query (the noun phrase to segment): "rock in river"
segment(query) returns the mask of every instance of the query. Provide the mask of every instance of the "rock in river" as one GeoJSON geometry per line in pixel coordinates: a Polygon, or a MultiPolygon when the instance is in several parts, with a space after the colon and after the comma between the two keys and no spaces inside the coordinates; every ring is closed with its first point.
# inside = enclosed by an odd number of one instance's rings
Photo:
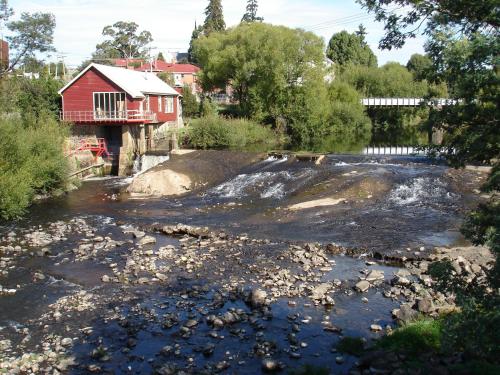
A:
{"type": "Polygon", "coordinates": [[[363,281],[359,281],[355,286],[355,289],[359,291],[360,292],[365,292],[370,288],[370,284],[368,281],[364,280],[361,280],[363,281]]]}
{"type": "Polygon", "coordinates": [[[146,236],[142,238],[138,241],[139,246],[140,245],[152,244],[156,243],[156,238],[151,236],[146,236]]]}
{"type": "Polygon", "coordinates": [[[261,289],[254,289],[251,294],[251,298],[250,302],[253,307],[259,307],[265,305],[266,303],[267,292],[261,289]]]}

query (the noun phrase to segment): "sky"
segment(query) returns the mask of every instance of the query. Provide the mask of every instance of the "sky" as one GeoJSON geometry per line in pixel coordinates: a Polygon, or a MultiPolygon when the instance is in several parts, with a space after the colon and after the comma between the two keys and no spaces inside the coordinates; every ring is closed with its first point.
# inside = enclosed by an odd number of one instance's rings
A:
{"type": "MultiPolygon", "coordinates": [[[[153,36],[153,53],[186,52],[188,48],[195,21],[199,24],[204,22],[204,10],[209,0],[8,0],[15,13],[14,20],[22,12],[50,12],[55,15],[57,24],[54,36],[54,44],[59,54],[64,55],[65,62],[71,67],[75,67],[88,58],[95,49],[95,45],[103,40],[101,29],[118,21],[135,21],[143,29],[150,31],[153,36]]],[[[395,61],[405,64],[413,53],[423,53],[424,38],[420,37],[413,40],[400,50],[382,51],[378,49],[378,42],[383,34],[383,24],[374,21],[374,17],[370,15],[353,0],[260,0],[258,15],[264,17],[265,22],[313,31],[327,42],[334,33],[344,30],[351,32],[357,30],[359,24],[363,23],[367,30],[367,42],[378,57],[379,66],[389,61],[395,61]]],[[[247,0],[222,0],[226,25],[233,26],[239,23],[246,7],[247,0]]],[[[58,57],[54,54],[49,60],[55,61],[58,57]]]]}

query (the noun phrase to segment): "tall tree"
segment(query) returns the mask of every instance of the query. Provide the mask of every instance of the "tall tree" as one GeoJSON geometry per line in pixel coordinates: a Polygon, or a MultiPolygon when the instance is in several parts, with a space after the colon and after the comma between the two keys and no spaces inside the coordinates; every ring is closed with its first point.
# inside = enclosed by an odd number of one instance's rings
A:
{"type": "Polygon", "coordinates": [[[156,59],[159,61],[161,61],[165,62],[165,60],[164,56],[162,52],[158,52],[160,53],[158,54],[156,59]]]}
{"type": "Polygon", "coordinates": [[[242,22],[254,22],[258,21],[262,22],[263,21],[263,17],[258,17],[257,15],[258,5],[258,1],[256,0],[248,0],[247,2],[246,11],[244,15],[243,14],[242,22]]]}
{"type": "Polygon", "coordinates": [[[224,19],[223,10],[221,0],[209,0],[209,3],[205,11],[206,18],[204,23],[203,28],[205,35],[208,35],[213,32],[219,32],[225,30],[226,26],[224,19]]]}
{"type": "Polygon", "coordinates": [[[110,57],[115,57],[117,53],[122,58],[134,58],[146,56],[149,54],[147,47],[153,40],[151,33],[145,30],[138,33],[139,25],[134,22],[128,22],[120,21],[104,28],[102,34],[105,37],[110,38],[96,46],[96,51],[101,55],[110,54],[110,57]]]}
{"type": "Polygon", "coordinates": [[[363,40],[364,40],[367,34],[366,27],[362,24],[361,23],[358,27],[358,30],[354,33],[363,40]]]}
{"type": "MultiPolygon", "coordinates": [[[[0,76],[12,71],[17,65],[25,59],[34,58],[37,53],[43,53],[55,51],[53,44],[53,34],[56,23],[54,15],[47,13],[29,13],[23,12],[19,20],[8,23],[7,26],[12,35],[6,38],[10,45],[11,51],[14,51],[13,57],[10,58],[9,66],[0,70],[0,76]]],[[[3,14],[9,14],[9,11],[3,14]]]]}
{"type": "Polygon", "coordinates": [[[377,66],[377,59],[373,52],[367,44],[364,37],[365,33],[365,29],[360,29],[360,31],[351,34],[346,31],[342,31],[333,35],[329,42],[326,53],[328,58],[341,67],[350,64],[368,66],[377,66]]]}
{"type": "Polygon", "coordinates": [[[189,63],[195,64],[197,63],[197,59],[194,53],[194,43],[200,36],[203,32],[203,28],[200,24],[198,27],[195,21],[195,25],[191,38],[188,51],[188,59],[189,63]]]}

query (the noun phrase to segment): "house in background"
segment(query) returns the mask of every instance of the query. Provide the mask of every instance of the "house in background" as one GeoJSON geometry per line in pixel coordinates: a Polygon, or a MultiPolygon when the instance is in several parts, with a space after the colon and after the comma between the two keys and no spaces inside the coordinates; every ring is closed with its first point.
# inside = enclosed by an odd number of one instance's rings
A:
{"type": "Polygon", "coordinates": [[[135,58],[127,58],[129,59],[122,58],[119,58],[112,60],[112,65],[116,67],[119,67],[133,70],[140,66],[144,64],[146,60],[145,59],[135,58]]]}
{"type": "Polygon", "coordinates": [[[193,94],[197,95],[201,91],[198,82],[198,75],[201,69],[195,65],[189,64],[168,63],[160,60],[155,60],[151,63],[147,63],[140,66],[135,70],[146,72],[152,72],[156,74],[164,72],[172,73],[176,89],[177,88],[181,88],[185,85],[189,86],[193,94]]]}
{"type": "Polygon", "coordinates": [[[154,74],[98,64],[91,64],[58,92],[62,97],[61,119],[74,124],[74,135],[82,137],[92,137],[105,140],[110,153],[116,156],[115,163],[118,175],[125,175],[131,164],[133,156],[141,155],[153,148],[155,140],[163,138],[169,129],[183,127],[180,95],[176,90],[161,80],[154,74]]]}
{"type": "Polygon", "coordinates": [[[0,69],[4,69],[8,68],[9,62],[9,47],[7,42],[3,40],[0,39],[0,69]]]}

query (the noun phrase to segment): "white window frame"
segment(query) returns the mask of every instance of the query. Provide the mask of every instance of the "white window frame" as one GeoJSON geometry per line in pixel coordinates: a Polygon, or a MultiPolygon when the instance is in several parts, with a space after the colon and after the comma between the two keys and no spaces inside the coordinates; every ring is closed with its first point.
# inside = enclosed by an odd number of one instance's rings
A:
{"type": "Polygon", "coordinates": [[[158,111],[160,114],[163,110],[162,106],[163,102],[163,97],[161,96],[159,96],[157,97],[158,101],[158,111]]]}
{"type": "Polygon", "coordinates": [[[125,92],[92,92],[93,114],[94,120],[107,119],[126,119],[127,115],[127,97],[125,92]],[[116,107],[117,99],[118,94],[120,96],[119,99],[123,98],[124,106],[123,111],[119,111],[116,107]],[[114,98],[113,102],[115,103],[114,111],[111,110],[111,97],[114,98]],[[98,114],[98,109],[104,111],[104,117],[100,117],[98,114]],[[125,116],[118,116],[118,112],[123,112],[125,116]],[[98,106],[96,108],[96,94],[97,96],[97,102],[98,106]],[[109,109],[110,110],[106,111],[106,103],[109,109]],[[103,103],[101,103],[101,99],[105,99],[103,103]],[[104,95],[104,97],[101,96],[104,95]]]}
{"type": "Polygon", "coordinates": [[[165,104],[164,113],[168,113],[171,114],[175,112],[174,97],[172,96],[165,96],[165,104]]]}

